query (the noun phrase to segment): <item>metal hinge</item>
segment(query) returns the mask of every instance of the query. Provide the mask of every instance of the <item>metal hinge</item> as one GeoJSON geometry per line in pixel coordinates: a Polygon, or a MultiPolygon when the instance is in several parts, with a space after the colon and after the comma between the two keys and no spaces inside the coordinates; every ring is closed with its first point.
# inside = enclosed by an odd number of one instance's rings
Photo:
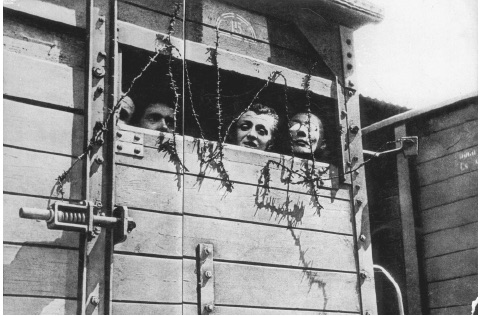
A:
{"type": "Polygon", "coordinates": [[[213,244],[199,244],[197,247],[197,280],[198,284],[197,289],[199,306],[198,307],[198,313],[203,315],[204,314],[211,314],[214,310],[214,284],[213,249],[213,244]]]}
{"type": "Polygon", "coordinates": [[[122,130],[117,132],[116,135],[115,148],[115,152],[126,155],[130,155],[138,157],[144,157],[144,134],[127,131],[122,130]]]}
{"type": "Polygon", "coordinates": [[[91,239],[100,234],[100,227],[113,228],[114,245],[125,241],[128,234],[136,227],[136,223],[128,215],[128,208],[124,206],[116,207],[113,211],[113,216],[105,216],[100,213],[101,206],[88,201],[82,201],[81,204],[71,204],[57,201],[53,203],[50,209],[41,209],[24,207],[20,208],[19,216],[23,218],[46,220],[48,229],[58,230],[75,231],[86,233],[91,239]]]}

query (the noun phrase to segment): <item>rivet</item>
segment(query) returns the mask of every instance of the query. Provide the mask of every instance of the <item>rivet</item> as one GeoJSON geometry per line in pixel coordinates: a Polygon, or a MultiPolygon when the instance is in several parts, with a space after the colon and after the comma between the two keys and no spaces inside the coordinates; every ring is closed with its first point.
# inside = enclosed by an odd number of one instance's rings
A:
{"type": "Polygon", "coordinates": [[[363,202],[364,201],[360,198],[358,198],[357,200],[356,198],[356,203],[357,205],[361,205],[363,202]]]}
{"type": "Polygon", "coordinates": [[[348,91],[348,94],[351,98],[354,94],[354,92],[352,91],[348,91]]]}
{"type": "Polygon", "coordinates": [[[366,272],[361,271],[363,272],[360,273],[360,277],[363,279],[366,279],[367,277],[367,276],[366,272]]]}
{"type": "Polygon", "coordinates": [[[353,156],[352,158],[352,162],[357,162],[359,158],[357,156],[353,156]]]}
{"type": "Polygon", "coordinates": [[[347,69],[349,70],[353,69],[353,65],[349,63],[347,65],[347,69]]]}
{"type": "Polygon", "coordinates": [[[102,157],[96,157],[95,160],[96,163],[100,165],[103,164],[104,160],[102,157]]]}
{"type": "Polygon", "coordinates": [[[98,21],[103,23],[105,21],[105,17],[104,16],[100,16],[98,19],[98,21]]]}
{"type": "Polygon", "coordinates": [[[106,57],[106,52],[104,51],[100,51],[98,54],[103,57],[106,57]]]}
{"type": "Polygon", "coordinates": [[[141,150],[137,148],[135,148],[134,151],[135,154],[140,154],[141,150]]]}
{"type": "Polygon", "coordinates": [[[365,311],[365,315],[370,315],[371,313],[369,311],[365,311]]]}
{"type": "Polygon", "coordinates": [[[349,86],[353,87],[354,85],[354,84],[350,79],[348,82],[349,86]]]}
{"type": "Polygon", "coordinates": [[[349,58],[353,57],[352,56],[352,55],[349,51],[347,54],[348,59],[349,58]]]}
{"type": "Polygon", "coordinates": [[[204,250],[205,254],[208,255],[210,254],[210,248],[206,247],[204,250]]]}
{"type": "Polygon", "coordinates": [[[351,40],[349,39],[347,39],[346,42],[348,45],[351,45],[351,40]]]}
{"type": "Polygon", "coordinates": [[[101,232],[101,228],[97,226],[95,227],[94,228],[94,233],[95,235],[99,235],[101,232]]]}
{"type": "Polygon", "coordinates": [[[205,305],[205,310],[208,312],[212,312],[214,308],[215,307],[211,304],[207,304],[209,305],[205,305]]]}
{"type": "Polygon", "coordinates": [[[140,139],[141,138],[137,135],[134,135],[134,139],[135,141],[139,141],[140,139]]]}
{"type": "Polygon", "coordinates": [[[354,134],[357,134],[359,132],[360,128],[356,125],[352,125],[351,127],[350,125],[350,132],[354,134]]]}
{"type": "Polygon", "coordinates": [[[205,273],[205,277],[209,279],[213,276],[212,272],[210,271],[206,271],[205,273]]]}
{"type": "Polygon", "coordinates": [[[343,118],[347,116],[347,113],[344,109],[343,111],[342,109],[341,114],[343,118]]]}
{"type": "Polygon", "coordinates": [[[123,148],[121,145],[117,145],[117,149],[120,150],[124,149],[123,148]]]}
{"type": "Polygon", "coordinates": [[[356,190],[360,190],[361,188],[362,187],[358,184],[356,184],[355,187],[356,190]]]}
{"type": "Polygon", "coordinates": [[[366,241],[366,236],[362,234],[359,236],[359,240],[363,242],[366,241]]]}
{"type": "Polygon", "coordinates": [[[104,90],[102,86],[97,86],[97,87],[96,91],[100,93],[102,93],[104,90]]]}
{"type": "Polygon", "coordinates": [[[91,301],[92,304],[96,306],[97,305],[99,304],[99,298],[96,296],[92,296],[90,301],[91,301]]]}
{"type": "Polygon", "coordinates": [[[116,136],[120,138],[121,136],[122,138],[122,133],[120,132],[115,133],[118,135],[116,136]]]}
{"type": "Polygon", "coordinates": [[[93,67],[93,73],[95,77],[99,77],[100,78],[104,76],[105,74],[105,69],[102,67],[93,67]]]}

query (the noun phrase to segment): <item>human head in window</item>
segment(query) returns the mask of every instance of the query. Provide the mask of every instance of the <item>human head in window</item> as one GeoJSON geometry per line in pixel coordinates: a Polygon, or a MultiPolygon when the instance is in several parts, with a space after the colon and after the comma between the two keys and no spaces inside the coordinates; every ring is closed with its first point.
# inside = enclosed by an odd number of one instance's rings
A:
{"type": "Polygon", "coordinates": [[[292,141],[293,148],[293,152],[300,157],[308,158],[311,153],[320,153],[325,150],[326,144],[324,137],[324,129],[323,124],[320,118],[312,113],[300,112],[292,117],[289,123],[289,130],[292,141]]]}
{"type": "Polygon", "coordinates": [[[235,129],[233,143],[240,146],[265,151],[270,150],[273,146],[278,127],[279,118],[276,112],[271,108],[260,103],[256,103],[238,119],[235,125],[235,129]]]}
{"type": "Polygon", "coordinates": [[[167,132],[172,133],[174,130],[174,110],[165,103],[161,102],[151,102],[146,108],[139,120],[139,127],[155,130],[163,132],[167,132]]]}

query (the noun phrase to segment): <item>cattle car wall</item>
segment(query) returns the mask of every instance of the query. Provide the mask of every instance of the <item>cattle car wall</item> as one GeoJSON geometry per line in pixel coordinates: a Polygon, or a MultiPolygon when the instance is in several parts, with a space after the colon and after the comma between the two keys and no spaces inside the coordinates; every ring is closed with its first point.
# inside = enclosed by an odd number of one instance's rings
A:
{"type": "MultiPolygon", "coordinates": [[[[50,203],[61,199],[72,202],[82,200],[82,163],[75,166],[61,193],[55,187],[56,179],[62,172],[70,167],[75,158],[83,150],[84,128],[84,32],[62,22],[49,21],[47,16],[36,15],[35,10],[57,15],[60,11],[74,17],[76,13],[74,8],[46,1],[20,1],[13,3],[4,3],[3,35],[4,79],[3,111],[4,115],[4,160],[3,234],[4,246],[3,313],[8,314],[75,314],[77,306],[78,233],[48,230],[44,222],[20,219],[17,210],[23,206],[46,209],[50,203]],[[50,10],[41,10],[47,6],[50,10]]],[[[76,22],[82,24],[82,17],[77,17],[76,22]]]]}
{"type": "Polygon", "coordinates": [[[421,225],[420,231],[422,252],[421,258],[424,272],[424,288],[427,303],[425,307],[430,314],[468,314],[471,310],[471,302],[477,297],[478,273],[478,160],[477,156],[478,152],[478,102],[476,98],[471,98],[458,103],[450,109],[428,117],[424,120],[416,120],[409,124],[411,132],[419,135],[419,154],[414,164],[418,182],[417,193],[418,213],[421,225]]]}

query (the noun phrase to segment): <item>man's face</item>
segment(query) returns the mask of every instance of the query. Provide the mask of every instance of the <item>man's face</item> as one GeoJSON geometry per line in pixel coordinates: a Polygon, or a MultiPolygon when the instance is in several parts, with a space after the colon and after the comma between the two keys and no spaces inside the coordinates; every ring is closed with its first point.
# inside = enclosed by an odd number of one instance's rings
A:
{"type": "Polygon", "coordinates": [[[248,111],[243,114],[236,124],[236,145],[265,151],[268,147],[273,135],[272,134],[275,124],[275,119],[273,116],[266,114],[257,114],[252,111],[248,111]]]}
{"type": "Polygon", "coordinates": [[[323,127],[321,121],[315,115],[311,114],[310,117],[310,138],[308,135],[308,113],[299,113],[294,116],[291,120],[289,126],[290,126],[289,130],[292,138],[293,144],[293,149],[294,153],[298,153],[305,154],[315,151],[319,145],[323,147],[323,127]],[[311,142],[311,148],[310,150],[310,140],[311,142]]]}
{"type": "Polygon", "coordinates": [[[140,121],[140,127],[159,131],[166,132],[173,132],[174,126],[174,110],[169,107],[165,104],[159,103],[148,105],[140,121]]]}

